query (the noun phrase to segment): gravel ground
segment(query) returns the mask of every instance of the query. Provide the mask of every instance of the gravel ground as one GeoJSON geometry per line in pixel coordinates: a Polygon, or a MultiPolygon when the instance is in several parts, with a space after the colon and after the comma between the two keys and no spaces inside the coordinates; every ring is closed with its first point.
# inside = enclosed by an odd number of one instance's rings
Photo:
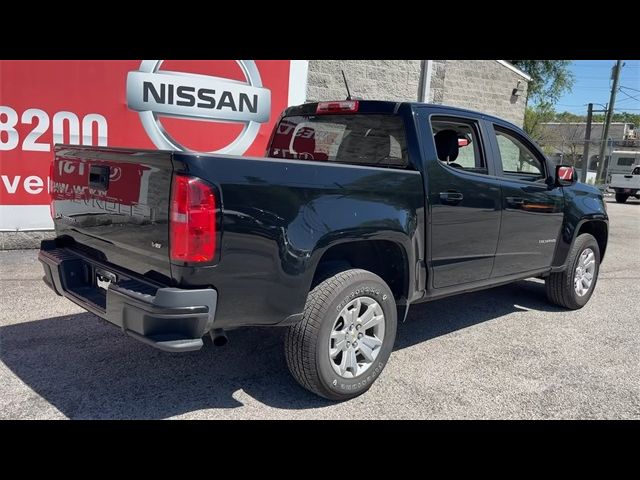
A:
{"type": "Polygon", "coordinates": [[[42,272],[34,250],[0,252],[0,419],[99,418],[279,419],[496,418],[640,418],[640,328],[638,302],[640,271],[640,202],[633,200],[623,205],[608,203],[611,225],[609,246],[596,290],[589,304],[580,311],[564,311],[547,304],[542,281],[532,280],[412,307],[408,320],[399,327],[395,351],[380,378],[365,395],[339,405],[318,398],[299,387],[286,370],[281,329],[246,329],[230,332],[230,345],[216,349],[209,341],[202,351],[183,354],[165,354],[134,341],[113,327],[50,291],[41,280],[42,272]]]}

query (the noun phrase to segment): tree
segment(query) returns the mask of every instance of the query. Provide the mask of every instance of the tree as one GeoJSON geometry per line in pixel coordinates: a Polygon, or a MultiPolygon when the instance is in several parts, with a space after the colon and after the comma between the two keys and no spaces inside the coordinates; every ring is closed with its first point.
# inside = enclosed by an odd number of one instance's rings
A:
{"type": "Polygon", "coordinates": [[[550,122],[554,120],[556,114],[551,103],[545,102],[541,102],[533,106],[527,106],[525,110],[523,130],[539,144],[544,144],[548,141],[547,134],[547,130],[541,128],[543,123],[550,122]]]}
{"type": "Polygon", "coordinates": [[[577,161],[583,152],[585,135],[585,129],[583,125],[578,123],[571,123],[560,129],[557,134],[560,141],[560,147],[563,163],[572,165],[576,167],[582,167],[582,161],[578,166],[577,161]]]}
{"type": "MultiPolygon", "coordinates": [[[[622,111],[624,112],[614,112],[612,119],[612,122],[632,123],[636,128],[640,128],[640,114],[632,113],[622,111]]],[[[564,111],[566,112],[561,112],[555,113],[554,118],[550,121],[561,122],[586,122],[586,115],[582,114],[576,114],[564,111]]],[[[604,114],[594,114],[592,121],[595,123],[603,123],[605,118],[604,114]]]]}
{"type": "MultiPolygon", "coordinates": [[[[612,118],[612,122],[616,122],[633,123],[635,127],[640,127],[640,114],[631,113],[627,112],[614,112],[612,118]]],[[[605,116],[602,114],[594,115],[593,120],[595,122],[603,122],[605,116]]]]}
{"type": "Polygon", "coordinates": [[[574,77],[572,73],[569,69],[570,61],[564,60],[511,60],[512,64],[527,73],[533,79],[529,82],[528,89],[528,102],[538,105],[541,102],[547,102],[553,105],[565,91],[571,91],[574,81],[574,77]]]}
{"type": "Polygon", "coordinates": [[[575,114],[570,112],[566,112],[556,113],[554,121],[558,122],[567,123],[586,122],[587,115],[575,114]]]}

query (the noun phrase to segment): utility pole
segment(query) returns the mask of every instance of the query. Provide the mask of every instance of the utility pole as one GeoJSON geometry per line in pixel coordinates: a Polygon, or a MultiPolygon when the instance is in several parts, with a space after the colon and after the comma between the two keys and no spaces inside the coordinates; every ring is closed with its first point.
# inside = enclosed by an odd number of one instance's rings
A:
{"type": "Polygon", "coordinates": [[[593,104],[589,102],[588,106],[587,119],[585,135],[583,154],[582,170],[581,171],[580,180],[582,183],[586,183],[587,171],[588,171],[589,153],[590,143],[592,122],[593,108],[593,104]]]}
{"type": "Polygon", "coordinates": [[[619,78],[622,66],[622,60],[617,60],[613,73],[613,82],[608,109],[604,123],[602,139],[599,150],[599,162],[596,180],[602,180],[604,170],[605,156],[606,142],[608,138],[609,129],[615,105],[615,101],[618,87],[619,78]]]}

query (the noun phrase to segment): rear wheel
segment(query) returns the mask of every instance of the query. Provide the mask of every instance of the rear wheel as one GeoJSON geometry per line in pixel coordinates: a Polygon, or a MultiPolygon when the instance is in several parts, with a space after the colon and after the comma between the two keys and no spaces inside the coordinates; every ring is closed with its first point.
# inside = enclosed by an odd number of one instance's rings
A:
{"type": "Polygon", "coordinates": [[[571,309],[580,309],[589,301],[595,287],[599,271],[600,255],[598,243],[592,235],[584,233],[578,236],[568,255],[566,271],[551,273],[546,280],[547,297],[554,304],[571,309]]]}
{"type": "Polygon", "coordinates": [[[301,385],[320,396],[333,400],[346,400],[364,393],[381,373],[391,353],[395,339],[397,322],[397,312],[393,294],[385,282],[375,274],[362,269],[350,269],[334,275],[316,286],[309,294],[302,321],[290,327],[285,338],[285,352],[287,363],[292,374],[301,385]]]}
{"type": "Polygon", "coordinates": [[[615,194],[615,199],[617,203],[625,203],[627,200],[629,195],[618,193],[615,194]]]}

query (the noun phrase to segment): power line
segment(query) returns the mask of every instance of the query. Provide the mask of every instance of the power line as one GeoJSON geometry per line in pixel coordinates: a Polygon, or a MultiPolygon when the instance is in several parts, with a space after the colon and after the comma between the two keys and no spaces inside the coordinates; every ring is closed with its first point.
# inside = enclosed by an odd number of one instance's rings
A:
{"type": "Polygon", "coordinates": [[[624,89],[640,92],[640,89],[636,89],[629,87],[624,86],[620,86],[619,88],[624,89]]]}
{"type": "MultiPolygon", "coordinates": [[[[636,99],[629,97],[630,98],[625,98],[621,100],[618,100],[617,103],[619,103],[627,101],[637,101],[636,99]]],[[[625,93],[621,91],[620,93],[625,93]]]]}
{"type": "MultiPolygon", "coordinates": [[[[571,68],[595,68],[607,66],[604,64],[580,64],[582,65],[577,64],[573,64],[572,63],[571,68]]],[[[640,65],[634,65],[636,64],[632,65],[625,65],[624,69],[635,68],[640,68],[640,65]]],[[[605,62],[607,61],[602,61],[605,62]]]]}
{"type": "Polygon", "coordinates": [[[573,87],[575,89],[592,89],[609,90],[610,88],[611,87],[607,87],[601,86],[603,87],[588,86],[584,86],[578,85],[573,87]]]}
{"type": "Polygon", "coordinates": [[[577,81],[581,81],[583,79],[592,79],[605,80],[609,80],[610,78],[610,76],[609,75],[601,76],[594,76],[584,75],[580,75],[577,79],[577,81]]]}
{"type": "Polygon", "coordinates": [[[588,105],[586,104],[562,104],[558,103],[557,105],[559,106],[572,107],[585,107],[588,105]]]}
{"type": "Polygon", "coordinates": [[[635,100],[640,102],[640,99],[631,95],[620,89],[618,89],[619,92],[625,95],[631,99],[635,100]]]}

